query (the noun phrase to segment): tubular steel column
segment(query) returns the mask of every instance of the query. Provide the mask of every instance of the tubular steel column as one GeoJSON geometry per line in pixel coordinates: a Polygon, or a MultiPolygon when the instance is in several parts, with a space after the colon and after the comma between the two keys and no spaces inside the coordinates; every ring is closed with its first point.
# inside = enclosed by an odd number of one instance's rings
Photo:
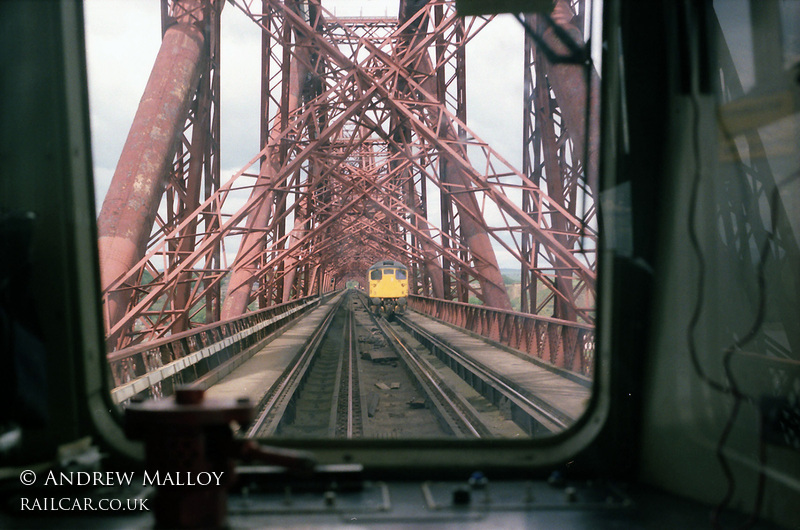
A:
{"type": "MultiPolygon", "coordinates": [[[[173,24],[166,29],[162,44],[98,218],[99,249],[102,287],[107,291],[113,282],[130,271],[143,256],[155,222],[157,210],[189,109],[201,75],[203,62],[207,59],[207,36],[204,30],[207,3],[200,0],[179,0],[172,5],[173,24]]],[[[110,328],[121,318],[131,298],[132,290],[120,289],[107,297],[105,309],[110,328]]],[[[108,338],[112,341],[119,337],[118,333],[108,338]]]]}
{"type": "MultiPolygon", "coordinates": [[[[437,0],[402,7],[403,17],[337,18],[316,2],[265,0],[228,0],[263,30],[261,150],[198,205],[196,183],[185,180],[196,174],[195,147],[188,145],[175,162],[176,174],[165,197],[180,205],[163,219],[154,213],[149,225],[141,230],[151,236],[145,255],[111,277],[106,298],[128,296],[127,311],[110,323],[108,336],[133,341],[159,336],[190,325],[199,302],[221,284],[226,264],[216,265],[221,245],[237,252],[220,318],[242,315],[252,303],[273,304],[287,298],[323,293],[355,276],[363,278],[369,265],[388,258],[406,263],[415,274],[415,285],[438,296],[465,301],[475,298],[488,307],[511,308],[496,257],[496,251],[538,273],[537,280],[564,302],[574,318],[592,321],[592,310],[579,306],[539,269],[533,249],[560,270],[569,271],[573,284],[593,297],[594,259],[578,255],[577,230],[587,220],[575,218],[576,177],[582,170],[578,155],[567,157],[563,146],[556,145],[556,159],[547,161],[547,176],[557,175],[564,191],[551,196],[539,187],[533,175],[513,167],[465,124],[464,46],[491,20],[483,18],[460,19],[451,1],[437,0]],[[427,216],[428,200],[441,203],[442,223],[427,216]],[[522,208],[520,190],[525,190],[527,207],[522,208]],[[192,202],[178,202],[189,190],[192,202]],[[249,168],[261,162],[256,175],[249,168]]],[[[216,120],[216,111],[209,119],[204,87],[193,104],[187,95],[193,142],[203,137],[199,129],[216,120]]],[[[590,227],[586,231],[587,248],[596,246],[596,233],[590,227]]],[[[551,103],[553,120],[562,115],[551,103]]],[[[157,207],[157,192],[152,190],[153,210],[157,207]]],[[[572,128],[562,123],[560,135],[572,128]]],[[[163,176],[151,185],[163,186],[163,176]]]]}

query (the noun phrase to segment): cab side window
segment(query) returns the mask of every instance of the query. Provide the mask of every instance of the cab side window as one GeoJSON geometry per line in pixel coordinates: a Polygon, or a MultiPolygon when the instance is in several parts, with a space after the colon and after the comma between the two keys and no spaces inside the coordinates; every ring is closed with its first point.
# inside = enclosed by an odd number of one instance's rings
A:
{"type": "Polygon", "coordinates": [[[406,271],[402,270],[403,269],[398,269],[396,272],[395,276],[397,280],[404,280],[407,278],[406,271]]]}
{"type": "Polygon", "coordinates": [[[381,280],[382,276],[381,270],[377,269],[374,270],[370,272],[370,279],[373,280],[381,280]]]}

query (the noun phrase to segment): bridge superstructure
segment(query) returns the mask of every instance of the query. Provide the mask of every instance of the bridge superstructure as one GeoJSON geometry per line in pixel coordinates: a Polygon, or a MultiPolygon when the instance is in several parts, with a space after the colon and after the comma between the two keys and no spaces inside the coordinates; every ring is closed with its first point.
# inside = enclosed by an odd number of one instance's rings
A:
{"type": "MultiPolygon", "coordinates": [[[[126,359],[125,351],[145,352],[147,345],[227,327],[253,314],[339,289],[350,279],[363,279],[370,264],[387,257],[409,264],[411,304],[499,339],[523,335],[513,329],[529,328],[521,342],[541,344],[550,332],[561,349],[585,349],[592,335],[597,237],[596,206],[598,83],[584,37],[585,1],[557,1],[552,13],[525,15],[523,167],[515,168],[467,126],[466,50],[469,43],[493,17],[458,17],[453,1],[400,2],[398,17],[337,17],[318,1],[270,0],[163,0],[162,9],[163,42],[98,220],[106,332],[111,358],[126,359]],[[224,182],[220,174],[220,19],[226,3],[225,16],[246,16],[261,29],[261,150],[224,182]],[[498,250],[511,257],[520,271],[522,289],[519,308],[513,308],[497,259],[498,250]]],[[[116,373],[143,370],[120,365],[116,373]]]]}

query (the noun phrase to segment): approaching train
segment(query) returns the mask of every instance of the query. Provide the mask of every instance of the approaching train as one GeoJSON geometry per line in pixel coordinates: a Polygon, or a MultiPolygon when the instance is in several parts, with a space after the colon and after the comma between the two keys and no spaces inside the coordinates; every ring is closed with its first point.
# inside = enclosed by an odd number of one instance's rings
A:
{"type": "Polygon", "coordinates": [[[389,260],[378,262],[369,268],[367,282],[369,286],[368,295],[374,312],[390,315],[396,312],[402,313],[406,307],[408,292],[408,268],[400,262],[389,260]]]}

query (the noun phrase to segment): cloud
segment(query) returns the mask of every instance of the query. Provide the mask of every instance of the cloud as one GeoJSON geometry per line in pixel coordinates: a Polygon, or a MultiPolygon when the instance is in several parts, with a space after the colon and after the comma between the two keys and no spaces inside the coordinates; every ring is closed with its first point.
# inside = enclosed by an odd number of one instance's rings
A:
{"type": "Polygon", "coordinates": [[[260,135],[260,103],[261,29],[235,6],[227,5],[223,11],[221,26],[220,90],[221,162],[222,167],[242,167],[259,151],[260,135]]]}
{"type": "Polygon", "coordinates": [[[114,168],[95,166],[93,171],[94,175],[95,191],[95,200],[96,212],[99,213],[105,196],[108,190],[114,172],[114,168]]]}
{"type": "MultiPolygon", "coordinates": [[[[161,43],[160,2],[150,0],[84,0],[93,156],[98,211],[109,184],[161,43]]],[[[468,126],[518,169],[521,165],[523,40],[521,27],[512,17],[497,17],[469,44],[467,52],[467,110],[468,126]]],[[[260,73],[261,38],[259,28],[238,9],[229,4],[223,9],[220,72],[221,167],[229,168],[221,172],[223,183],[259,151],[260,73]]],[[[397,14],[397,2],[382,0],[325,2],[325,7],[340,16],[393,16],[397,14]]],[[[437,226],[440,222],[438,194],[429,188],[429,219],[437,226]]],[[[245,194],[240,193],[229,198],[224,211],[233,212],[245,202],[245,194]]],[[[238,237],[226,241],[226,253],[231,257],[238,247],[238,237]]],[[[498,251],[502,266],[515,266],[504,251],[498,251]]],[[[497,211],[489,214],[489,222],[498,222],[497,211]]],[[[476,167],[480,167],[481,161],[475,160],[476,167]]]]}
{"type": "MultiPolygon", "coordinates": [[[[98,210],[108,188],[161,44],[160,3],[148,0],[86,0],[84,8],[85,17],[91,129],[95,184],[98,210]]],[[[260,59],[260,29],[242,13],[228,4],[223,12],[220,74],[221,166],[241,168],[259,151],[260,59]]]]}
{"type": "Polygon", "coordinates": [[[523,33],[521,25],[512,16],[505,15],[494,18],[468,45],[466,56],[467,124],[470,129],[519,170],[521,166],[522,138],[523,71],[523,33]]]}
{"type": "Polygon", "coordinates": [[[109,173],[106,168],[115,168],[160,45],[160,11],[157,3],[138,0],[86,0],[84,6],[90,115],[92,133],[92,151],[95,167],[95,178],[98,190],[105,194],[113,171],[109,173]]]}

